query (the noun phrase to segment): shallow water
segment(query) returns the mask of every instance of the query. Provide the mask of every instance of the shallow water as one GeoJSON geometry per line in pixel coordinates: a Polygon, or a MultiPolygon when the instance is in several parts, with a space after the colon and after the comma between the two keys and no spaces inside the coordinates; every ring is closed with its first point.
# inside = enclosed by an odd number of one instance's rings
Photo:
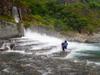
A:
{"type": "MultiPolygon", "coordinates": [[[[64,55],[62,58],[66,59],[75,59],[86,60],[90,61],[99,62],[100,60],[99,61],[100,55],[100,43],[93,43],[93,44],[91,43],[87,44],[89,43],[84,43],[72,42],[68,41],[68,49],[65,51],[67,51],[64,55]],[[70,52],[69,55],[67,52],[70,52]]],[[[35,53],[38,55],[46,55],[50,56],[49,55],[57,57],[55,56],[59,56],[61,58],[59,55],[59,53],[60,55],[62,50],[61,49],[61,43],[66,39],[58,38],[54,37],[46,35],[47,34],[40,34],[36,32],[32,32],[31,30],[27,30],[25,33],[25,37],[22,38],[28,38],[30,40],[36,40],[41,43],[44,43],[42,44],[37,46],[33,46],[32,48],[33,50],[37,50],[44,49],[44,51],[42,50],[35,53]]]]}
{"type": "MultiPolygon", "coordinates": [[[[37,32],[34,32],[28,29],[28,30],[25,31],[25,36],[21,38],[15,38],[11,39],[16,45],[13,50],[9,50],[1,52],[0,55],[0,75],[91,75],[91,73],[92,71],[94,75],[98,75],[100,74],[99,69],[100,71],[100,68],[98,68],[97,67],[100,67],[99,64],[100,60],[100,54],[99,56],[100,50],[100,44],[90,44],[84,43],[72,42],[68,41],[68,48],[64,53],[61,49],[61,43],[66,39],[50,36],[49,36],[45,34],[41,34],[37,32]],[[93,66],[89,66],[86,64],[90,64],[92,63],[96,63],[98,66],[96,67],[97,66],[93,64],[92,65],[93,66]],[[95,68],[93,67],[95,66],[96,68],[95,68]],[[85,61],[80,61],[83,60],[85,61]],[[95,73],[97,74],[94,74],[95,73]]],[[[12,42],[7,42],[7,44],[10,44],[12,42]]],[[[4,47],[3,45],[2,48],[4,47]]]]}

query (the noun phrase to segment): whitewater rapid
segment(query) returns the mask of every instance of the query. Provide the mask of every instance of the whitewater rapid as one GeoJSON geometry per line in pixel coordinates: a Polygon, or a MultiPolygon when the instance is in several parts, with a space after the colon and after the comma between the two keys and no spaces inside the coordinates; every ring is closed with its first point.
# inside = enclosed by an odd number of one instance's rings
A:
{"type": "MultiPolygon", "coordinates": [[[[55,47],[50,49],[52,50],[49,50],[45,52],[39,52],[41,53],[38,52],[35,54],[40,55],[47,55],[52,54],[57,52],[61,52],[62,51],[61,47],[61,43],[65,40],[68,40],[64,38],[61,38],[50,36],[44,33],[43,34],[36,32],[31,31],[33,30],[27,29],[25,32],[25,36],[22,38],[29,38],[27,39],[32,40],[36,41],[36,39],[38,43],[42,43],[42,45],[40,45],[32,47],[33,50],[37,50],[41,49],[45,48],[44,49],[48,47],[48,48],[51,47],[55,47]]],[[[78,54],[75,52],[79,51],[88,50],[95,50],[93,49],[98,50],[99,50],[99,47],[97,46],[92,45],[94,44],[89,44],[76,42],[72,42],[68,41],[68,49],[65,51],[69,51],[71,52],[67,55],[66,56],[65,58],[73,58],[75,54],[75,53],[78,54]]],[[[84,54],[82,55],[86,55],[88,54],[84,54]]]]}
{"type": "MultiPolygon", "coordinates": [[[[73,42],[68,41],[68,48],[65,52],[64,54],[61,48],[61,44],[64,40],[68,40],[66,38],[62,38],[46,35],[48,34],[44,33],[35,32],[29,29],[26,30],[25,31],[25,35],[21,38],[16,38],[11,40],[16,40],[16,42],[14,42],[19,44],[15,46],[19,47],[15,50],[10,50],[10,49],[7,51],[5,52],[13,52],[23,54],[28,54],[43,55],[50,56],[54,56],[60,59],[76,59],[78,57],[84,59],[84,57],[89,57],[89,59],[92,55],[92,58],[95,53],[94,54],[92,53],[97,51],[98,53],[100,50],[100,46],[92,44],[85,43],[73,42]]],[[[3,45],[2,47],[4,47],[3,45]]],[[[88,60],[87,58],[86,60],[88,60]]]]}

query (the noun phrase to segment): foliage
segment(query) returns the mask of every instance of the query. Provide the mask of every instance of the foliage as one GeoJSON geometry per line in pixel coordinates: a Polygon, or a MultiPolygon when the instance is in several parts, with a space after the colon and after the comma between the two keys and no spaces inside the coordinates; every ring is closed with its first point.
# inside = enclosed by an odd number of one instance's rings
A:
{"type": "Polygon", "coordinates": [[[60,2],[61,1],[55,0],[15,0],[15,4],[18,4],[22,6],[29,7],[27,8],[31,9],[31,23],[34,25],[40,25],[49,27],[58,31],[68,31],[68,30],[81,32],[91,32],[95,31],[99,26],[100,28],[100,18],[99,20],[100,16],[100,9],[99,11],[100,7],[100,2],[99,0],[95,1],[97,0],[86,0],[87,3],[81,2],[83,0],[80,0],[80,2],[73,3],[69,3],[65,4],[60,2]]]}

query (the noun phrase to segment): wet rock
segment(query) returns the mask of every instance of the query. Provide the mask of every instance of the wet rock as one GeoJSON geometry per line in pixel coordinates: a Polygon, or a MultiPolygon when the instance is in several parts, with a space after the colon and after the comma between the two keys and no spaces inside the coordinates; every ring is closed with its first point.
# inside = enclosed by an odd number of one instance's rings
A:
{"type": "Polygon", "coordinates": [[[0,37],[0,39],[6,39],[16,37],[20,37],[24,35],[23,30],[23,28],[21,24],[17,25],[17,24],[12,23],[2,20],[0,20],[0,35],[3,35],[1,36],[0,37]],[[5,33],[6,33],[6,34],[5,35],[5,33]]]}

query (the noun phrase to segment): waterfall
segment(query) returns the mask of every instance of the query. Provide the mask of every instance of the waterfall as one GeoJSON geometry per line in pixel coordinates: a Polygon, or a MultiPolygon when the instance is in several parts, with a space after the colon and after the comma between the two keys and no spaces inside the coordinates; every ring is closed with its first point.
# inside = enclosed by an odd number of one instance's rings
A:
{"type": "Polygon", "coordinates": [[[13,6],[12,11],[12,13],[17,24],[18,22],[19,24],[20,18],[19,17],[18,8],[15,6],[13,6]]]}
{"type": "Polygon", "coordinates": [[[16,6],[13,6],[12,10],[12,14],[14,18],[16,23],[17,23],[17,27],[19,35],[20,36],[24,36],[24,28],[20,21],[21,20],[21,16],[19,15],[21,15],[21,11],[19,10],[18,9],[16,6]]]}

